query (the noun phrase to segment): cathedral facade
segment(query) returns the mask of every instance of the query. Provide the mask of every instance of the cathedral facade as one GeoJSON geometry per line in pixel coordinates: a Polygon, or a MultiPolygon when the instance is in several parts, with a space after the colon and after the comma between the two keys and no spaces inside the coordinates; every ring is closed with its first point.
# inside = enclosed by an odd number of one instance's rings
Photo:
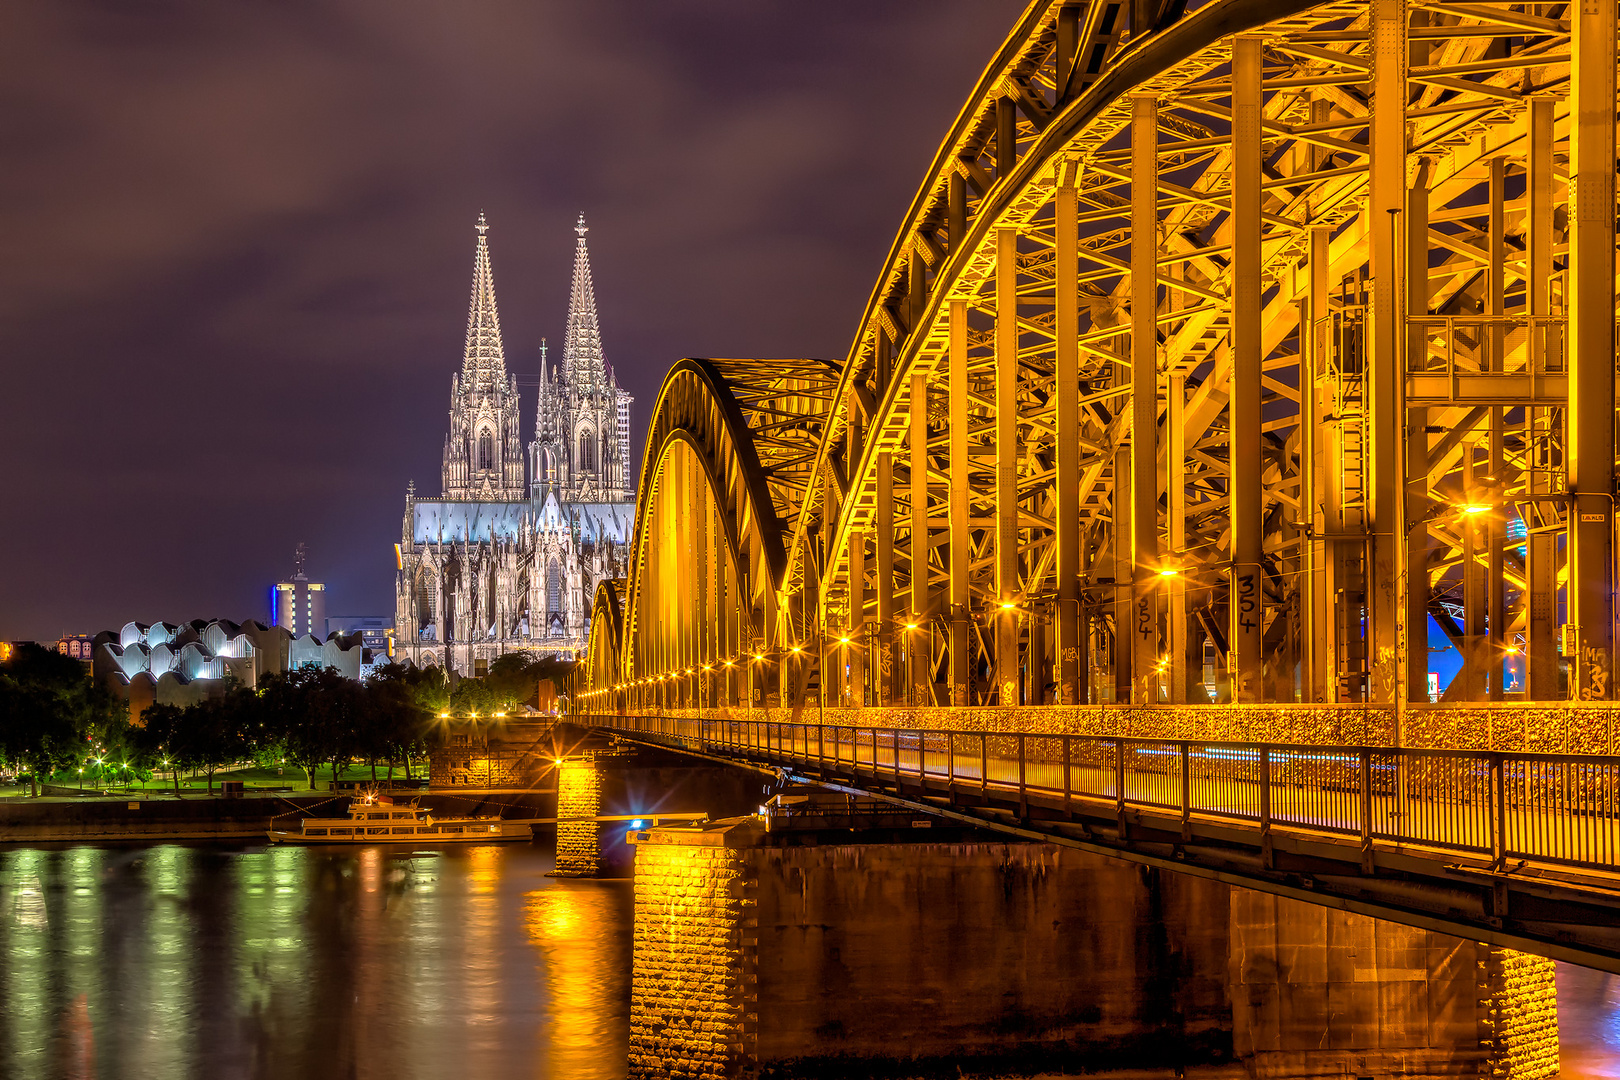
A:
{"type": "Polygon", "coordinates": [[[603,353],[583,221],[579,220],[567,324],[560,364],[550,360],[543,344],[534,436],[525,449],[521,435],[518,380],[506,370],[485,222],[480,214],[464,365],[453,377],[439,498],[423,497],[409,483],[396,560],[396,660],[446,667],[464,675],[482,675],[494,659],[508,652],[578,656],[587,648],[591,603],[599,581],[622,577],[634,512],[629,446],[629,394],[620,389],[603,353]]]}

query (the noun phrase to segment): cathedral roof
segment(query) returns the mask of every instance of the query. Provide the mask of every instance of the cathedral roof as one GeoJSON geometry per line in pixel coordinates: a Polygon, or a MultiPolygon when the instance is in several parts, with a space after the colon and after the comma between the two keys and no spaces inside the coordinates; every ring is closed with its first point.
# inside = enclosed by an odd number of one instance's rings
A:
{"type": "Polygon", "coordinates": [[[529,501],[417,500],[414,504],[413,540],[418,543],[469,542],[516,539],[521,535],[523,520],[532,510],[529,501]]]}
{"type": "Polygon", "coordinates": [[[476,228],[478,235],[475,252],[475,263],[462,379],[465,383],[499,387],[506,382],[503,348],[487,240],[488,224],[481,211],[476,228]]]}

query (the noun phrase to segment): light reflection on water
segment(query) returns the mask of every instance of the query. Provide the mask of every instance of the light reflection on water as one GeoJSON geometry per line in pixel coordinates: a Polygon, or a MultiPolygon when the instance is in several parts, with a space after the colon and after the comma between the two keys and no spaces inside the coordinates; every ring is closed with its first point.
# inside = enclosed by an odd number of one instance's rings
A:
{"type": "Polygon", "coordinates": [[[414,853],[404,849],[133,847],[0,850],[0,1077],[50,1080],[98,1077],[321,1078],[619,1078],[625,1075],[632,919],[630,883],[546,878],[554,859],[548,846],[507,844],[414,853]]]}
{"type": "MultiPolygon", "coordinates": [[[[292,847],[238,850],[180,846],[0,850],[0,1078],[86,1080],[103,1077],[258,1078],[619,1080],[626,1074],[632,911],[630,883],[546,878],[554,859],[548,847],[510,844],[416,852],[396,848],[325,849],[292,847]]],[[[1620,1080],[1620,977],[1560,964],[1558,974],[1564,1080],[1620,1080]]]]}
{"type": "Polygon", "coordinates": [[[1620,1077],[1620,976],[1560,963],[1557,970],[1558,1004],[1560,1024],[1562,1080],[1609,1080],[1620,1077]]]}

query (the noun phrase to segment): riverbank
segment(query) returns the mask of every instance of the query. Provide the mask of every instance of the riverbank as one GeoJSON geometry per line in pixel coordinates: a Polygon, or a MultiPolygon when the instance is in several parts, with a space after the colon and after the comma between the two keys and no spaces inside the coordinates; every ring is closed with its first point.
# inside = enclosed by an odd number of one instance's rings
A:
{"type": "MultiPolygon", "coordinates": [[[[148,796],[0,798],[0,844],[174,840],[201,841],[237,841],[266,839],[267,830],[307,816],[345,817],[351,800],[348,794],[310,793],[234,798],[192,794],[163,796],[154,792],[148,796]]],[[[466,789],[421,795],[419,804],[439,814],[459,816],[498,814],[505,817],[555,817],[555,791],[485,791],[466,789]]]]}

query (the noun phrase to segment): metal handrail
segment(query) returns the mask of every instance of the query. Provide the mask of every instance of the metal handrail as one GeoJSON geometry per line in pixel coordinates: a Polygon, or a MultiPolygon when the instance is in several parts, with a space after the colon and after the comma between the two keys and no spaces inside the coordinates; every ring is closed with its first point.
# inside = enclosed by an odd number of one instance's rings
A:
{"type": "Polygon", "coordinates": [[[595,726],[657,735],[688,746],[771,763],[802,762],[829,772],[905,787],[938,784],[1016,799],[1022,814],[1032,799],[1046,799],[1072,814],[1076,803],[1102,803],[1122,817],[1128,810],[1178,814],[1184,834],[1195,818],[1254,826],[1262,837],[1278,828],[1356,838],[1365,847],[1390,845],[1480,856],[1497,864],[1521,860],[1620,872],[1620,756],[1212,741],[1001,731],[960,731],[770,720],[603,715],[581,717],[595,726]]]}

